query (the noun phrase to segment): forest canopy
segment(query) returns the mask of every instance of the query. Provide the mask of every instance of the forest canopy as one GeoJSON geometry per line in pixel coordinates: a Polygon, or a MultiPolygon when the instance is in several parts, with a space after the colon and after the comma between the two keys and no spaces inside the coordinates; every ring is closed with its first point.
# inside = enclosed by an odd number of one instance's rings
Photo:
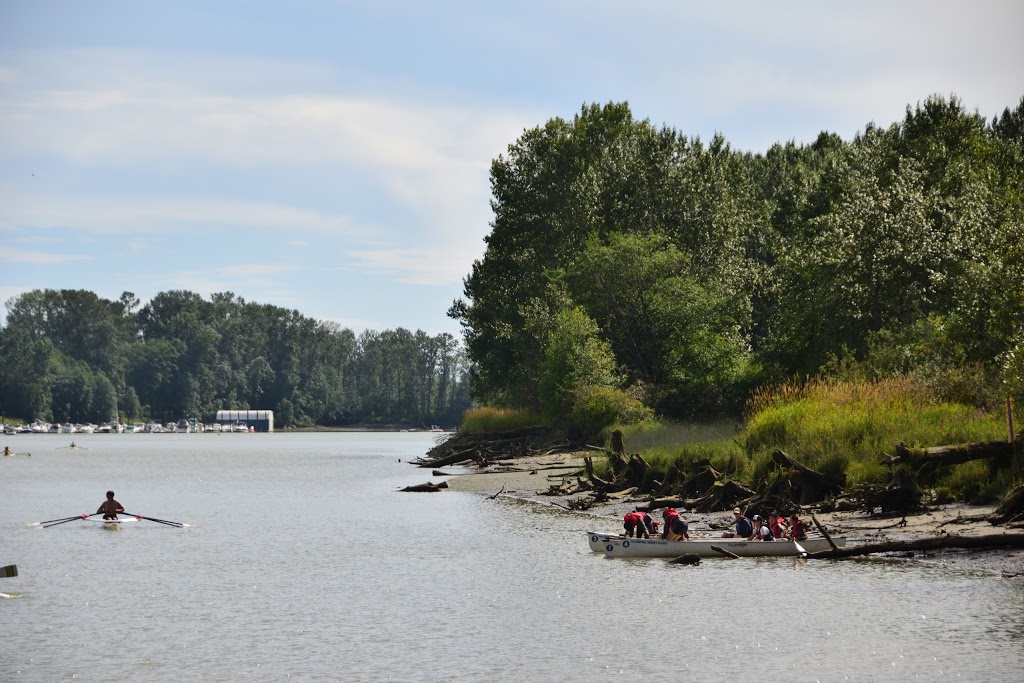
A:
{"type": "Polygon", "coordinates": [[[129,291],[113,302],[83,290],[34,290],[9,300],[6,326],[0,329],[0,395],[4,414],[48,421],[95,422],[146,418],[166,422],[188,417],[211,420],[219,409],[271,409],[278,425],[343,425],[359,423],[405,424],[414,426],[457,425],[469,403],[468,364],[458,341],[450,334],[431,335],[401,329],[358,334],[334,324],[305,317],[293,310],[248,302],[228,292],[212,295],[209,301],[189,291],[160,292],[145,306],[129,291]]]}
{"type": "Polygon", "coordinates": [[[463,325],[476,398],[491,405],[570,415],[598,389],[642,402],[665,417],[698,418],[739,414],[754,387],[810,375],[868,378],[912,375],[948,398],[981,404],[1023,389],[1024,338],[1024,100],[991,120],[966,110],[957,97],[934,96],[907,109],[904,119],[884,128],[870,124],[850,142],[823,131],[812,144],[778,143],[762,154],[736,151],[718,134],[707,142],[634,118],[627,104],[587,105],[570,121],[557,118],[524,133],[491,167],[493,221],[484,254],[464,281],[464,295],[448,312],[463,325]],[[576,335],[575,354],[566,354],[566,335],[576,335]]]}

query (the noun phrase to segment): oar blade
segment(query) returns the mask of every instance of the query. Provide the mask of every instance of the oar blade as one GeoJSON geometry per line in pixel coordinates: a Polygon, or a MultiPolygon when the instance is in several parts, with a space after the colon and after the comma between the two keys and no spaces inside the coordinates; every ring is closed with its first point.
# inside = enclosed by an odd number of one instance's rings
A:
{"type": "Polygon", "coordinates": [[[0,568],[0,577],[5,577],[9,578],[18,576],[18,570],[16,565],[10,565],[0,568]]]}

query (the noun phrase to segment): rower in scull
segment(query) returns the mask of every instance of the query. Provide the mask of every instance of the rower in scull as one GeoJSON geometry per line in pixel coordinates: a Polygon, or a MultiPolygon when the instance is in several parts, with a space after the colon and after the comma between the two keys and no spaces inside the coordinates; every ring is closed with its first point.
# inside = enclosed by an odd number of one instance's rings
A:
{"type": "Polygon", "coordinates": [[[124,508],[119,502],[115,500],[113,491],[107,491],[105,500],[98,509],[96,514],[103,513],[103,520],[118,520],[117,513],[124,513],[124,508]]]}

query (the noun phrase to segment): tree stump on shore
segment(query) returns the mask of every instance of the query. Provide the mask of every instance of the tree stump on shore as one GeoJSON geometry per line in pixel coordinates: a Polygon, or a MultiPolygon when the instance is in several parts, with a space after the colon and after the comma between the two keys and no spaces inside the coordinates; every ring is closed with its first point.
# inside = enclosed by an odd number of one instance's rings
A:
{"type": "Polygon", "coordinates": [[[992,525],[1009,525],[1024,520],[1024,486],[1018,486],[1011,490],[1004,499],[998,508],[989,515],[987,519],[992,525]]]}
{"type": "Polygon", "coordinates": [[[812,469],[799,462],[780,449],[776,449],[771,455],[772,460],[779,466],[788,470],[787,476],[792,487],[792,494],[797,498],[796,502],[801,505],[808,505],[821,502],[827,497],[840,492],[845,484],[845,475],[827,475],[812,469]]]}

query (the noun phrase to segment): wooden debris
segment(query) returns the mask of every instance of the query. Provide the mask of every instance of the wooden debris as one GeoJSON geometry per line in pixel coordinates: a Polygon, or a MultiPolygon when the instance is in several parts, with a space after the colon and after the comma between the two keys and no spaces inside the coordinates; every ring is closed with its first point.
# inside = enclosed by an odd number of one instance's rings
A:
{"type": "Polygon", "coordinates": [[[1020,446],[1016,442],[1002,441],[994,441],[932,447],[923,449],[912,448],[901,442],[896,448],[896,454],[882,461],[883,463],[893,465],[905,464],[912,470],[917,480],[926,484],[940,467],[960,464],[978,459],[997,458],[1007,463],[1011,462],[1015,446],[1020,446]]]}
{"type": "Polygon", "coordinates": [[[827,497],[835,494],[842,490],[845,483],[845,475],[826,475],[810,468],[795,460],[780,449],[776,449],[771,455],[772,460],[779,466],[788,470],[787,480],[791,484],[795,502],[801,505],[807,505],[821,502],[827,497]]]}
{"type": "Polygon", "coordinates": [[[833,551],[837,551],[838,549],[831,537],[826,530],[823,525],[821,525],[817,518],[812,513],[811,518],[813,523],[818,530],[825,538],[829,544],[833,551]]]}
{"type": "Polygon", "coordinates": [[[987,519],[992,525],[1007,525],[1016,523],[1024,520],[1024,486],[1018,486],[1011,490],[1004,499],[998,508],[989,515],[987,519]]]}
{"type": "Polygon", "coordinates": [[[447,482],[443,482],[436,484],[429,481],[423,484],[408,486],[399,490],[401,492],[437,492],[449,488],[447,482]]]}
{"type": "Polygon", "coordinates": [[[729,559],[739,559],[739,556],[721,547],[716,545],[710,546],[712,550],[721,554],[729,559]]]}
{"type": "Polygon", "coordinates": [[[831,550],[808,554],[807,558],[820,559],[841,559],[879,553],[891,553],[913,551],[925,551],[943,549],[983,549],[1006,548],[1024,548],[1024,534],[995,534],[980,536],[961,536],[945,534],[940,536],[910,541],[892,541],[831,550]]]}
{"type": "Polygon", "coordinates": [[[424,458],[413,462],[421,467],[440,467],[470,462],[483,466],[499,461],[525,457],[571,452],[577,450],[576,446],[567,442],[558,440],[554,431],[547,426],[537,425],[503,432],[472,434],[461,433],[442,442],[430,449],[424,458]]]}

